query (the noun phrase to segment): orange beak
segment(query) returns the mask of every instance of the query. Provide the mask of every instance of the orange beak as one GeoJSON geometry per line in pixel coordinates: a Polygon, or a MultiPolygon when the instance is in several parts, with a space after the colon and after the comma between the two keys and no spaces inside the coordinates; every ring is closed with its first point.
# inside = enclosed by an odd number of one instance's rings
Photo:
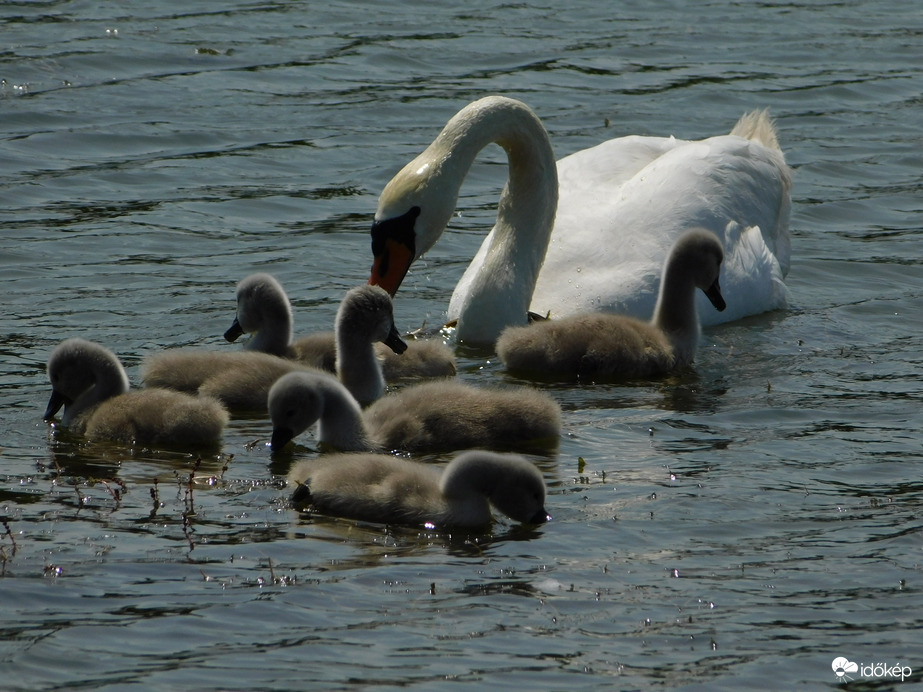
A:
{"type": "Polygon", "coordinates": [[[369,284],[380,286],[393,297],[399,288],[414,258],[414,253],[407,245],[393,238],[388,238],[384,243],[383,249],[374,257],[369,284]]]}

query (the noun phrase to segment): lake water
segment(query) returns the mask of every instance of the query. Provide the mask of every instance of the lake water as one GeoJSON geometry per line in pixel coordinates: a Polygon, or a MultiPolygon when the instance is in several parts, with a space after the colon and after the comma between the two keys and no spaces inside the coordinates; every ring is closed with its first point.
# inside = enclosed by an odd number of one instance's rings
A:
{"type": "MultiPolygon", "coordinates": [[[[420,2],[196,3],[17,2],[0,5],[0,267],[5,305],[0,320],[0,687],[10,690],[548,689],[823,689],[841,685],[831,663],[840,656],[860,665],[847,675],[871,689],[908,689],[923,678],[923,182],[923,8],[907,2],[775,2],[502,4],[477,0],[449,7],[420,2]],[[727,132],[747,109],[771,107],[793,175],[791,308],[707,330],[692,374],[644,385],[549,387],[566,412],[558,456],[536,460],[547,477],[552,522],[531,530],[499,520],[487,534],[425,532],[297,515],[287,504],[283,464],[269,462],[266,419],[235,419],[225,434],[222,455],[202,458],[82,442],[51,431],[41,418],[49,394],[44,365],[56,342],[75,335],[103,342],[121,356],[135,382],[144,355],[179,346],[234,350],[220,338],[234,316],[234,284],[251,271],[272,271],[291,293],[299,333],[330,328],[341,294],[369,277],[369,228],[381,187],[467,102],[495,91],[523,99],[544,119],[559,157],[615,136],[634,133],[697,138],[727,132]],[[913,670],[902,684],[896,666],[913,670]]],[[[409,275],[395,305],[401,328],[438,325],[456,281],[491,223],[506,171],[503,153],[485,150],[466,182],[451,230],[409,275]]],[[[478,384],[512,382],[491,357],[460,351],[461,379],[478,384]]]]}

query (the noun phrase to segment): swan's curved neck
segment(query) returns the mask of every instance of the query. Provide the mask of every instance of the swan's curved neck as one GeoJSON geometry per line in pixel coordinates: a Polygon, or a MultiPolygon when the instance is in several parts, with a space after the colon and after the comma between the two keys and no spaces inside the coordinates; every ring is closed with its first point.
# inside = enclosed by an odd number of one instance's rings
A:
{"type": "Polygon", "coordinates": [[[336,357],[335,368],[337,377],[361,405],[368,405],[382,396],[386,386],[381,367],[376,355],[372,340],[365,332],[361,323],[355,325],[355,320],[345,318],[339,313],[336,322],[336,357]]]}
{"type": "Polygon", "coordinates": [[[291,328],[280,328],[268,325],[255,334],[246,342],[245,349],[253,351],[265,353],[282,357],[288,357],[291,350],[291,328]]]}
{"type": "Polygon", "coordinates": [[[362,344],[361,348],[356,344],[344,344],[337,338],[336,373],[338,378],[356,399],[360,404],[367,405],[381,397],[385,389],[385,383],[380,365],[377,360],[374,349],[371,343],[362,344]]]}
{"type": "Polygon", "coordinates": [[[496,485],[495,470],[489,466],[469,459],[461,463],[451,463],[446,468],[440,480],[440,491],[456,520],[468,523],[483,523],[490,519],[491,513],[488,497],[496,485]]]}
{"type": "Polygon", "coordinates": [[[344,388],[329,386],[323,389],[324,403],[323,412],[318,423],[318,439],[320,443],[342,452],[374,451],[364,424],[360,407],[344,388]]]}
{"type": "Polygon", "coordinates": [[[671,256],[666,263],[661,279],[661,284],[655,309],[651,322],[663,331],[673,346],[678,366],[692,361],[701,334],[701,330],[696,308],[695,297],[696,286],[685,266],[683,257],[671,256]]]}
{"type": "Polygon", "coordinates": [[[101,354],[94,358],[90,366],[92,374],[93,384],[74,399],[69,406],[65,407],[62,423],[67,426],[72,424],[77,417],[91,410],[99,404],[111,398],[128,392],[130,385],[124,369],[118,361],[105,354],[101,354]]]}
{"type": "Polygon", "coordinates": [[[447,194],[452,194],[451,215],[461,185],[477,154],[493,141],[507,152],[509,170],[507,183],[500,197],[496,222],[487,245],[482,248],[457,287],[449,307],[449,318],[458,318],[458,338],[475,343],[492,343],[505,326],[525,324],[529,305],[552,231],[558,196],[557,167],[549,138],[539,119],[527,106],[511,99],[489,98],[477,102],[459,112],[415,164],[418,171],[421,165],[432,165],[447,194]]]}
{"type": "Polygon", "coordinates": [[[290,356],[293,327],[291,310],[284,296],[272,296],[265,299],[260,308],[261,316],[259,328],[246,343],[245,349],[286,357],[290,356]]]}

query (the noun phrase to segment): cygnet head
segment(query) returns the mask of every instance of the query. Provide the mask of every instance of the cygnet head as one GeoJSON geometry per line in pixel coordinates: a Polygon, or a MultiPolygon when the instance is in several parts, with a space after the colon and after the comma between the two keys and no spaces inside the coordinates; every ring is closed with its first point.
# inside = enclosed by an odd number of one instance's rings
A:
{"type": "Polygon", "coordinates": [[[722,312],[726,307],[726,303],[720,291],[719,276],[724,253],[720,240],[715,234],[705,229],[695,229],[686,233],[677,240],[666,263],[666,273],[689,277],[697,288],[703,291],[716,309],[722,312]]]}
{"type": "Polygon", "coordinates": [[[65,419],[68,407],[95,388],[92,399],[97,403],[105,399],[129,391],[129,383],[126,373],[114,354],[99,344],[79,338],[71,338],[60,343],[54,350],[48,360],[47,373],[52,386],[52,394],[43,418],[48,421],[65,405],[65,419]]]}
{"type": "Polygon", "coordinates": [[[471,450],[456,457],[445,469],[441,482],[442,491],[449,498],[455,488],[462,489],[469,483],[476,486],[483,486],[488,500],[498,511],[521,523],[539,524],[549,521],[551,517],[545,508],[546,486],[540,470],[526,458],[513,454],[504,454],[480,450],[471,450]]]}
{"type": "Polygon", "coordinates": [[[293,372],[279,378],[270,389],[268,396],[268,409],[273,428],[270,444],[272,451],[281,450],[288,442],[307,430],[319,420],[325,409],[324,394],[322,388],[314,386],[314,376],[298,372],[293,372]]]}
{"type": "Polygon", "coordinates": [[[292,311],[288,297],[280,283],[272,276],[266,273],[256,273],[246,277],[237,284],[237,314],[231,326],[224,334],[225,340],[232,342],[245,333],[252,334],[267,330],[286,330],[285,345],[291,340],[292,311]]]}
{"type": "Polygon", "coordinates": [[[365,344],[381,341],[396,353],[400,354],[407,350],[407,345],[401,337],[394,323],[392,301],[387,292],[378,286],[362,285],[348,291],[341,303],[337,314],[335,327],[339,349],[349,345],[342,342],[365,344]]]}
{"type": "Polygon", "coordinates": [[[527,468],[515,469],[508,487],[498,490],[489,496],[489,500],[496,509],[514,520],[522,523],[535,524],[544,523],[552,519],[545,508],[545,487],[543,479],[532,464],[526,461],[537,474],[531,473],[527,468]]]}

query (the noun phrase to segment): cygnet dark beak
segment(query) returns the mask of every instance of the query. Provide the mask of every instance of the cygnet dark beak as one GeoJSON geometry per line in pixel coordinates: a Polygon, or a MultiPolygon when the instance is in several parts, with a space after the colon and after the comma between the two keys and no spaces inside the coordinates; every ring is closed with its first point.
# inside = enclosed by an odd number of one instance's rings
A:
{"type": "Polygon", "coordinates": [[[541,524],[551,520],[552,518],[547,512],[543,507],[530,519],[529,524],[541,524]]]}
{"type": "Polygon", "coordinates": [[[52,394],[43,416],[43,420],[47,421],[52,419],[61,408],[63,406],[68,403],[67,397],[57,391],[53,390],[52,394]]]}
{"type": "Polygon", "coordinates": [[[291,429],[282,427],[278,427],[273,429],[270,442],[270,447],[273,452],[279,451],[295,437],[291,429]]]}
{"type": "Polygon", "coordinates": [[[391,328],[384,342],[391,350],[397,354],[402,354],[407,350],[408,346],[397,330],[396,326],[392,324],[391,328]]]}
{"type": "Polygon", "coordinates": [[[245,334],[239,323],[238,318],[237,320],[236,316],[231,326],[224,334],[224,338],[229,342],[233,342],[242,335],[245,334]]]}
{"type": "Polygon", "coordinates": [[[719,280],[716,278],[712,285],[704,292],[712,304],[719,312],[724,310],[726,307],[726,303],[721,293],[720,289],[719,280]]]}

